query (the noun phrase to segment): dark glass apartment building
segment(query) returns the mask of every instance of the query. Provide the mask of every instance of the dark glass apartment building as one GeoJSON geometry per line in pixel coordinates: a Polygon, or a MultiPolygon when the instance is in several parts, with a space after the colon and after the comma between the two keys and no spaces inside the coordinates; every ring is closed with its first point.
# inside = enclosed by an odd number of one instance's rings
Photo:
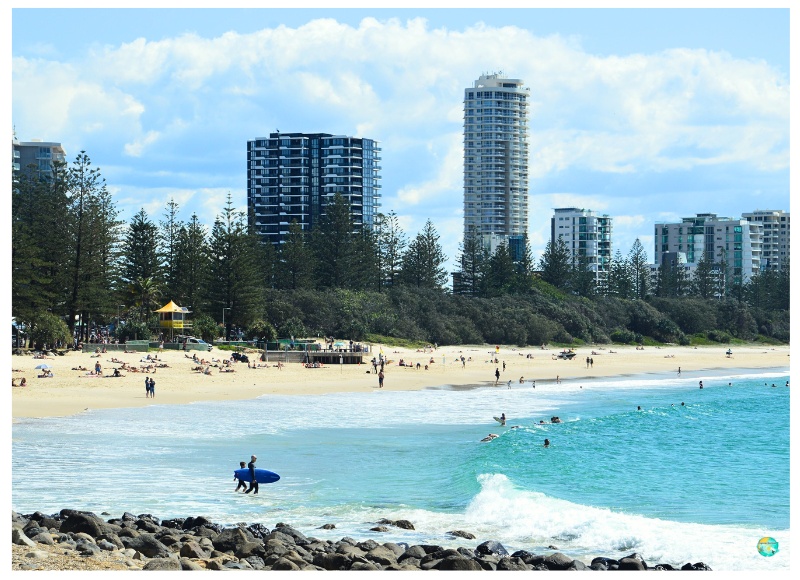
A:
{"type": "Polygon", "coordinates": [[[380,191],[379,148],[376,141],[370,139],[320,133],[277,133],[270,133],[269,138],[257,138],[247,143],[247,200],[250,219],[263,240],[272,242],[276,247],[284,242],[292,221],[296,220],[304,231],[309,231],[317,225],[324,214],[326,205],[338,193],[348,200],[356,229],[373,226],[379,205],[380,191]]]}

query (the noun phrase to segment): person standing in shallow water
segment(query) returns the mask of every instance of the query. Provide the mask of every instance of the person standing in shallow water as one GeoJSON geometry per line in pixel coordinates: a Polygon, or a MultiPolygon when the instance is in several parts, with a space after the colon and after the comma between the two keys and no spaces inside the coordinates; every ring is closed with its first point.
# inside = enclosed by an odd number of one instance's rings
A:
{"type": "Polygon", "coordinates": [[[257,458],[255,455],[251,455],[251,460],[248,464],[250,479],[250,487],[244,493],[249,494],[252,490],[254,493],[254,495],[258,493],[258,483],[256,479],[255,470],[255,465],[257,458]]]}
{"type": "MultiPolygon", "coordinates": [[[[235,476],[236,477],[233,478],[238,480],[238,482],[237,486],[235,490],[237,493],[241,487],[242,491],[246,491],[247,487],[247,483],[242,479],[240,479],[235,476]]],[[[240,469],[244,469],[246,467],[246,463],[242,460],[240,463],[240,469]]]]}
{"type": "Polygon", "coordinates": [[[495,383],[495,387],[498,384],[500,376],[500,372],[499,368],[496,368],[495,375],[496,379],[495,383]]]}

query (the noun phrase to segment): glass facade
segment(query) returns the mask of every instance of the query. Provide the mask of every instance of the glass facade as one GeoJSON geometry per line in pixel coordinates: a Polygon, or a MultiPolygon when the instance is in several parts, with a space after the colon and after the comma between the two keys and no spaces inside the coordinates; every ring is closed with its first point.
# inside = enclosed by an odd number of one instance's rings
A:
{"type": "Polygon", "coordinates": [[[277,246],[284,242],[291,222],[296,220],[304,231],[311,231],[325,213],[325,206],[338,192],[349,202],[354,225],[358,229],[365,227],[372,228],[379,207],[380,189],[380,149],[375,141],[370,139],[325,134],[271,133],[269,139],[261,138],[249,141],[247,147],[248,163],[248,211],[254,226],[261,237],[277,246]]]}

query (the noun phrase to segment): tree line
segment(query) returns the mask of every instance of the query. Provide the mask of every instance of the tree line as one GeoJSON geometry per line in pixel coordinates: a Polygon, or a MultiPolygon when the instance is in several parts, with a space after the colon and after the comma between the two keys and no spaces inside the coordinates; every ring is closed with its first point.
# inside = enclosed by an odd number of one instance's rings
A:
{"type": "Polygon", "coordinates": [[[764,272],[744,283],[724,274],[719,264],[701,262],[692,281],[679,266],[664,266],[653,285],[644,249],[637,239],[627,257],[617,252],[610,266],[607,283],[600,286],[584,255],[575,260],[561,239],[548,243],[542,256],[534,261],[526,238],[518,257],[503,243],[490,255],[473,232],[467,232],[459,248],[453,292],[446,290],[449,279],[439,234],[430,219],[415,237],[407,237],[395,212],[377,215],[374,228],[358,228],[353,222],[347,200],[338,193],[329,200],[319,224],[306,232],[294,221],[279,249],[259,239],[252,217],[234,207],[230,195],[209,230],[194,213],[188,221],[180,220],[178,203],[170,199],[157,222],[142,209],[127,222],[123,222],[101,174],[83,150],[70,165],[57,163],[50,177],[42,180],[32,171],[15,176],[12,186],[12,315],[41,342],[88,340],[94,328],[125,320],[116,330],[121,339],[149,337],[158,323],[153,311],[170,299],[191,310],[195,333],[208,341],[239,327],[250,338],[333,335],[355,340],[392,337],[444,344],[469,343],[539,344],[550,342],[639,342],[648,339],[683,343],[701,332],[712,340],[765,338],[788,342],[789,282],[788,266],[780,272],[764,272]]]}

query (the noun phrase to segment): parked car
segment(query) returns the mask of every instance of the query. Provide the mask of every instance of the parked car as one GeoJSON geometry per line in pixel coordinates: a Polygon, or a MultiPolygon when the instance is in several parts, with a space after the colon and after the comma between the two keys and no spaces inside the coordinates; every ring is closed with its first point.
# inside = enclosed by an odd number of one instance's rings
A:
{"type": "Polygon", "coordinates": [[[186,336],[180,335],[175,338],[175,342],[182,343],[185,341],[187,345],[192,344],[200,345],[204,345],[208,348],[205,350],[212,351],[212,345],[199,338],[192,336],[186,336]]]}

